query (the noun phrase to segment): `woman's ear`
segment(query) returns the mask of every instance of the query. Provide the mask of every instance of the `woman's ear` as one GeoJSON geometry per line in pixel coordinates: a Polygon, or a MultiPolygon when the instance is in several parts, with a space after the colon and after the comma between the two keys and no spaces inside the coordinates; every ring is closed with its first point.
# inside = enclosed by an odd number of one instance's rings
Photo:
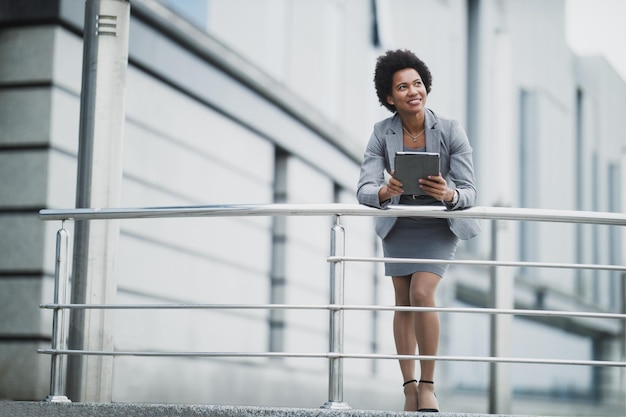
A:
{"type": "Polygon", "coordinates": [[[391,105],[395,105],[395,104],[391,96],[387,96],[387,103],[391,105]]]}

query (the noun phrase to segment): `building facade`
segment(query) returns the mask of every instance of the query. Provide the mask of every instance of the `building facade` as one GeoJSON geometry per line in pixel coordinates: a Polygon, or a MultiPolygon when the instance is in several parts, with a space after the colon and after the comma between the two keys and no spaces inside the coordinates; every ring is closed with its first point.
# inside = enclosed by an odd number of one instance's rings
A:
{"type": "MultiPolygon", "coordinates": [[[[626,108],[626,84],[601,57],[576,57],[565,44],[564,1],[432,0],[197,0],[131,0],[121,207],[139,207],[255,203],[354,203],[359,164],[373,123],[389,115],[377,102],[372,82],[375,59],[387,49],[408,48],[429,64],[434,79],[428,107],[462,121],[473,145],[480,205],[623,212],[626,204],[626,123],[619,110],[626,108]]],[[[35,349],[50,346],[51,314],[38,306],[52,300],[56,224],[37,219],[39,209],[75,207],[83,44],[84,0],[20,0],[0,3],[0,227],[4,232],[0,238],[0,399],[41,400],[48,394],[50,360],[35,349]]],[[[332,219],[321,217],[234,217],[225,218],[121,221],[116,279],[118,303],[252,303],[327,304],[329,291],[327,256],[332,219]]],[[[112,401],[320,407],[327,398],[327,362],[315,359],[199,359],[118,357],[114,362],[112,401]]],[[[190,311],[115,311],[115,349],[132,350],[325,352],[328,348],[327,311],[190,311]]],[[[484,223],[481,236],[460,246],[459,259],[490,259],[490,227],[499,227],[498,253],[502,259],[538,262],[565,262],[625,265],[625,230],[601,226],[522,222],[484,223]]],[[[506,365],[512,388],[511,413],[579,415],[599,407],[605,415],[623,415],[625,370],[555,365],[506,365]]],[[[511,283],[515,307],[624,313],[625,276],[617,272],[508,268],[497,277],[511,283]]],[[[509,327],[510,356],[616,360],[624,359],[625,331],[620,321],[514,319],[509,327]]],[[[402,409],[401,378],[395,361],[345,360],[344,400],[357,409],[402,409]]],[[[446,411],[483,412],[488,410],[489,365],[481,363],[440,362],[437,372],[438,394],[446,411]]],[[[489,316],[442,314],[441,355],[489,355],[489,316]]],[[[346,353],[394,353],[390,313],[347,312],[346,353]]],[[[487,306],[490,275],[488,268],[453,266],[439,288],[441,306],[487,306]]],[[[347,265],[346,303],[393,305],[393,289],[379,266],[367,264],[347,265]]],[[[347,253],[358,257],[381,254],[370,219],[345,218],[347,253]]]]}

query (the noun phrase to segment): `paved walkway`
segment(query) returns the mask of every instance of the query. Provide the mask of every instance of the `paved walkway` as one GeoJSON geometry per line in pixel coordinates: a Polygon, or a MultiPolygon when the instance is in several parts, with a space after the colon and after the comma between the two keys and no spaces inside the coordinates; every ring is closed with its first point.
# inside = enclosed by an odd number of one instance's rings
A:
{"type": "MultiPolygon", "coordinates": [[[[0,401],[0,417],[37,417],[42,416],[49,417],[398,417],[415,416],[459,417],[497,417],[495,415],[448,413],[412,413],[392,411],[370,410],[342,410],[258,407],[228,406],[186,405],[174,405],[115,403],[61,403],[37,402],[0,401]]],[[[514,416],[518,417],[532,417],[530,416],[514,416]]],[[[507,417],[500,414],[498,417],[507,417]]]]}

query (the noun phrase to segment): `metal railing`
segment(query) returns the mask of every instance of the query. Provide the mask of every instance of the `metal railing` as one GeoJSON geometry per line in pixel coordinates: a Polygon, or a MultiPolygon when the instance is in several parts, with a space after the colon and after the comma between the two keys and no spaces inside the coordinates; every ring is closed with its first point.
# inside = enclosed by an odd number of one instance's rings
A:
{"type": "Polygon", "coordinates": [[[344,352],[344,312],[350,310],[389,311],[428,311],[499,315],[579,317],[626,320],[626,314],[571,311],[560,311],[516,309],[479,308],[407,307],[371,305],[344,305],[344,275],[346,262],[371,262],[440,263],[497,267],[527,267],[606,270],[626,272],[626,265],[612,265],[528,262],[484,260],[436,260],[353,257],[345,256],[345,229],[340,223],[341,216],[391,216],[396,217],[415,216],[445,218],[461,217],[481,219],[578,223],[626,226],[626,214],[617,213],[488,207],[476,207],[464,210],[450,211],[443,208],[396,206],[383,210],[352,204],[319,204],[313,205],[268,204],[264,205],[227,205],[176,207],[87,209],[44,209],[39,212],[40,220],[62,220],[61,229],[57,232],[54,303],[42,304],[40,308],[53,310],[52,345],[50,349],[38,349],[39,353],[50,354],[52,359],[49,402],[70,402],[66,395],[66,359],[68,355],[180,357],[277,357],[324,358],[329,360],[328,383],[328,400],[321,408],[340,409],[350,408],[343,400],[343,359],[399,359],[533,364],[558,364],[606,367],[626,367],[626,362],[616,361],[491,357],[375,354],[357,354],[344,352]],[[330,254],[327,259],[330,264],[330,301],[325,305],[270,304],[68,304],[69,280],[68,256],[69,252],[69,234],[65,227],[66,220],[92,220],[201,217],[232,217],[237,216],[335,216],[335,221],[331,231],[330,254]],[[293,309],[328,310],[330,315],[329,352],[319,353],[255,352],[181,352],[74,350],[68,349],[68,328],[67,311],[83,309],[239,309],[293,309]]]}

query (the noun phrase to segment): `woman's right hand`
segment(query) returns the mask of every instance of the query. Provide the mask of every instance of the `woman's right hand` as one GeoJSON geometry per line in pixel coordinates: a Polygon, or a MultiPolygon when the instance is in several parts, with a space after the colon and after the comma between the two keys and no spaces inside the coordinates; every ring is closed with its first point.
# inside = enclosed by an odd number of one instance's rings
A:
{"type": "Polygon", "coordinates": [[[395,171],[391,171],[391,176],[389,180],[379,191],[379,200],[382,202],[388,200],[393,197],[399,195],[403,193],[402,183],[394,178],[395,171]]]}

